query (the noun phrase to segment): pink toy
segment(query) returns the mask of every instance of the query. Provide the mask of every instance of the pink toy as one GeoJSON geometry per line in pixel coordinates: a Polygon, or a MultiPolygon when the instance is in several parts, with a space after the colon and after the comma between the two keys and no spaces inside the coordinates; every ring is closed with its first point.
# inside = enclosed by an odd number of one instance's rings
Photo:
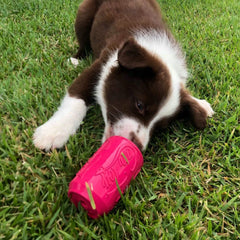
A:
{"type": "Polygon", "coordinates": [[[135,179],[143,164],[143,158],[141,152],[133,142],[122,137],[114,136],[107,140],[93,156],[89,160],[76,175],[76,176],[71,182],[69,187],[68,196],[77,208],[79,202],[88,211],[88,215],[93,218],[96,218],[105,213],[107,213],[115,206],[120,197],[118,186],[120,187],[122,194],[132,179],[135,179]]]}

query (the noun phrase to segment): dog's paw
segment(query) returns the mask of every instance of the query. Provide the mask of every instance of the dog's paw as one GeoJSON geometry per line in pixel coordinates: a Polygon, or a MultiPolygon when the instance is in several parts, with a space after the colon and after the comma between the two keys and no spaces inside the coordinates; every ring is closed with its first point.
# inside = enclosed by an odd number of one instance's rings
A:
{"type": "Polygon", "coordinates": [[[59,123],[55,123],[55,124],[50,120],[36,129],[34,134],[33,137],[33,142],[36,147],[43,150],[48,151],[51,149],[60,148],[64,146],[64,145],[67,141],[70,135],[69,131],[66,130],[68,129],[64,129],[64,126],[60,126],[59,123]]]}
{"type": "Polygon", "coordinates": [[[76,68],[79,64],[79,60],[75,58],[71,57],[68,59],[68,63],[69,62],[75,66],[76,68]]]}
{"type": "Polygon", "coordinates": [[[211,106],[206,100],[198,99],[194,97],[191,98],[193,99],[189,101],[189,111],[191,120],[196,128],[200,129],[204,129],[206,127],[207,123],[207,117],[212,117],[214,113],[214,112],[211,106]],[[192,101],[193,100],[195,101],[192,101]]]}
{"type": "Polygon", "coordinates": [[[205,100],[200,100],[199,98],[198,102],[201,107],[206,111],[208,117],[212,117],[214,114],[215,113],[210,104],[211,103],[209,103],[205,100]]]}
{"type": "Polygon", "coordinates": [[[207,115],[207,117],[212,117],[214,114],[215,113],[210,104],[210,102],[209,104],[206,100],[200,99],[198,99],[194,97],[192,97],[199,105],[200,107],[204,109],[207,115]]]}
{"type": "Polygon", "coordinates": [[[67,142],[68,138],[76,132],[85,116],[87,111],[87,107],[84,100],[71,97],[67,94],[63,100],[60,106],[53,116],[44,124],[37,128],[33,136],[33,142],[36,147],[48,151],[51,149],[60,148],[67,142]]]}

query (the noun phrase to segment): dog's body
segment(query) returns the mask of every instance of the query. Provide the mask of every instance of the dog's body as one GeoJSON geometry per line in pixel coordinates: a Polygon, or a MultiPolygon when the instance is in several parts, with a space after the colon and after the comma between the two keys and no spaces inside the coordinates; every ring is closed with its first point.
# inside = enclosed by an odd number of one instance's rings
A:
{"type": "Polygon", "coordinates": [[[180,113],[186,115],[196,127],[201,129],[205,127],[207,117],[213,115],[213,110],[208,102],[192,97],[185,88],[187,72],[184,56],[180,48],[162,19],[158,4],[153,0],[86,0],[80,5],[75,24],[76,33],[80,47],[75,57],[79,58],[84,57],[87,48],[91,46],[95,59],[92,65],[77,78],[70,87],[57,112],[44,124],[37,129],[34,135],[34,143],[38,148],[47,150],[62,147],[71,135],[75,133],[86,114],[88,106],[95,100],[100,104],[105,124],[104,140],[113,135],[118,135],[128,138],[137,144],[140,149],[145,149],[153,129],[157,126],[164,126],[180,113]]]}

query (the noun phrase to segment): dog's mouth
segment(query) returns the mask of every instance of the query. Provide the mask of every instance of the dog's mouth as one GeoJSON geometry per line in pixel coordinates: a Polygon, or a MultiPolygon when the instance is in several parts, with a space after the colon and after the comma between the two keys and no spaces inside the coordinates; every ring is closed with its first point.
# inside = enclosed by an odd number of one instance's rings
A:
{"type": "Polygon", "coordinates": [[[103,138],[103,142],[105,141],[112,136],[120,136],[129,139],[131,141],[142,151],[144,150],[144,146],[143,144],[137,135],[134,131],[127,132],[123,132],[115,131],[113,126],[107,126],[105,130],[105,132],[103,138]]]}
{"type": "Polygon", "coordinates": [[[131,140],[142,152],[143,148],[143,145],[139,139],[134,132],[131,132],[129,136],[130,136],[129,140],[131,140]]]}

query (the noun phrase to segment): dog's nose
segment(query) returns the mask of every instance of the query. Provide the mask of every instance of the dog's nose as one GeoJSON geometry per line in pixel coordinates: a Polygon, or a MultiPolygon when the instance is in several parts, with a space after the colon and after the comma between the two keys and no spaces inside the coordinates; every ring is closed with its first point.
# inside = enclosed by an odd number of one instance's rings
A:
{"type": "Polygon", "coordinates": [[[129,138],[142,152],[143,148],[143,145],[137,136],[134,132],[131,132],[130,134],[130,138],[129,138]]]}

